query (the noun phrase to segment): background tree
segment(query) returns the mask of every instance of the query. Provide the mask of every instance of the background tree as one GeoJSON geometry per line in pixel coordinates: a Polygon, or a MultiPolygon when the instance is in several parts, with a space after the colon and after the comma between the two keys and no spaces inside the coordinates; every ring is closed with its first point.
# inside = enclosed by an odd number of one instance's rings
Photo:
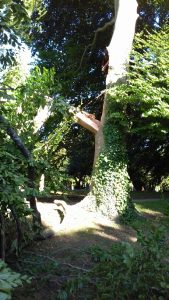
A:
{"type": "Polygon", "coordinates": [[[169,171],[168,168],[168,115],[169,104],[168,99],[168,87],[169,83],[167,74],[168,70],[168,65],[169,53],[168,46],[169,28],[167,23],[158,31],[151,34],[147,34],[146,39],[144,34],[137,35],[135,42],[135,49],[133,52],[133,58],[131,66],[130,78],[128,83],[123,89],[122,98],[128,102],[126,112],[128,116],[130,124],[130,129],[131,133],[128,140],[128,150],[130,159],[129,168],[131,175],[134,174],[133,182],[136,188],[140,189],[143,187],[150,190],[155,188],[155,186],[159,184],[163,177],[167,176],[169,171]]]}

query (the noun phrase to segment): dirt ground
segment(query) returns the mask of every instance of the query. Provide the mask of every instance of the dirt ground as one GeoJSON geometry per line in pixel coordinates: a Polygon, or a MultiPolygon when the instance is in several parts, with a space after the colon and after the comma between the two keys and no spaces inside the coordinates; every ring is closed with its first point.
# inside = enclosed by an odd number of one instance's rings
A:
{"type": "MultiPolygon", "coordinates": [[[[57,210],[56,204],[47,202],[43,199],[37,203],[38,208],[41,214],[43,226],[48,231],[53,234],[50,238],[40,241],[33,242],[23,250],[19,258],[10,264],[15,270],[23,274],[27,274],[33,278],[31,283],[15,290],[12,299],[15,300],[61,300],[58,297],[58,292],[63,286],[67,282],[72,279],[76,279],[83,274],[87,273],[95,263],[91,258],[91,252],[98,246],[102,248],[108,248],[113,247],[113,251],[119,252],[119,244],[125,241],[131,243],[136,243],[136,233],[134,229],[125,225],[120,224],[116,217],[111,221],[95,212],[90,211],[91,207],[91,203],[82,201],[84,206],[79,203],[75,203],[76,200],[69,200],[69,205],[66,206],[66,216],[62,222],[57,210]]],[[[164,215],[160,211],[148,210],[141,214],[148,220],[164,219],[164,215]]],[[[81,298],[72,298],[67,300],[85,300],[85,295],[81,298]]],[[[145,200],[141,198],[141,203],[145,200]]]]}
{"type": "Polygon", "coordinates": [[[68,205],[67,210],[67,215],[61,224],[60,219],[54,203],[38,202],[38,208],[41,214],[43,225],[48,229],[53,232],[53,236],[43,241],[34,242],[24,250],[18,262],[18,269],[24,270],[34,276],[33,284],[30,286],[25,286],[15,292],[12,299],[15,300],[33,300],[57,300],[57,291],[63,283],[72,277],[77,276],[78,273],[82,273],[89,269],[92,265],[91,259],[88,251],[93,246],[97,245],[103,247],[108,247],[115,243],[123,241],[134,242],[136,241],[136,234],[134,230],[127,226],[120,225],[116,220],[113,222],[95,213],[88,212],[76,205],[68,205]]]}

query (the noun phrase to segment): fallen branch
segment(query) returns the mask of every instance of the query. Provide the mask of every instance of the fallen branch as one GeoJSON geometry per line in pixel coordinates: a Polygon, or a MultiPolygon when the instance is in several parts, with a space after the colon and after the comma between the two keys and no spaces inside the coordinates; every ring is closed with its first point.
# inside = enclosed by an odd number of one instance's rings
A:
{"type": "MultiPolygon", "coordinates": [[[[58,262],[60,263],[57,262],[57,260],[53,258],[46,255],[40,254],[36,254],[35,252],[31,251],[24,251],[25,253],[32,254],[35,256],[38,256],[49,260],[55,263],[61,264],[59,265],[64,265],[74,269],[80,270],[84,272],[88,272],[91,270],[86,269],[76,266],[73,265],[69,263],[62,263],[58,262]]],[[[31,263],[31,261],[26,261],[29,263],[31,263]]],[[[32,263],[34,263],[33,261],[32,263]]]]}
{"type": "Polygon", "coordinates": [[[83,271],[84,272],[90,272],[90,270],[86,269],[76,266],[73,265],[68,263],[61,263],[61,265],[65,265],[72,268],[83,271]]]}

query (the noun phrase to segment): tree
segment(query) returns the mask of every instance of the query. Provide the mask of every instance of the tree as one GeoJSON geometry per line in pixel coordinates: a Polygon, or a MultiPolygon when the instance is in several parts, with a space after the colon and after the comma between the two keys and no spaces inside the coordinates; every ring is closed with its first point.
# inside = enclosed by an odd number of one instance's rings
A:
{"type": "MultiPolygon", "coordinates": [[[[43,2],[42,7],[45,2],[47,12],[43,17],[39,18],[38,11],[34,14],[32,23],[31,36],[33,48],[33,52],[38,54],[38,66],[49,68],[54,67],[56,71],[55,74],[55,80],[61,82],[61,93],[70,104],[76,107],[78,106],[89,113],[94,113],[96,117],[100,119],[103,102],[103,92],[100,96],[100,91],[105,89],[105,75],[103,74],[101,65],[104,59],[106,43],[110,38],[109,30],[100,35],[96,46],[93,50],[88,46],[92,41],[95,32],[98,27],[102,26],[111,19],[112,13],[112,9],[106,2],[100,1],[86,1],[53,1],[43,2]],[[86,50],[83,57],[84,48],[86,50]]],[[[71,166],[68,169],[74,164],[74,145],[79,140],[79,145],[76,147],[81,148],[78,154],[79,159],[84,170],[89,169],[91,174],[92,165],[93,165],[92,159],[88,160],[83,160],[83,146],[85,143],[90,151],[90,156],[94,156],[93,138],[91,134],[86,138],[86,130],[82,129],[76,130],[76,126],[72,126],[71,144],[70,141],[70,134],[65,135],[65,145],[71,166]]]]}
{"type": "MultiPolygon", "coordinates": [[[[105,85],[105,75],[102,70],[105,53],[105,47],[109,44],[114,25],[108,26],[105,31],[99,30],[98,34],[97,42],[93,44],[93,37],[98,28],[102,29],[107,22],[109,22],[114,14],[114,1],[84,1],[51,1],[45,2],[46,14],[40,17],[37,10],[33,20],[31,31],[31,36],[33,39],[33,45],[34,51],[38,53],[40,66],[44,65],[49,69],[52,65],[56,70],[56,76],[62,84],[62,95],[72,104],[76,106],[79,105],[81,109],[95,115],[96,119],[100,119],[101,115],[105,85]],[[68,12],[65,19],[65,11],[68,12]]],[[[139,17],[136,26],[136,32],[144,30],[144,34],[147,28],[151,33],[153,29],[158,30],[167,19],[168,15],[169,2],[166,0],[138,0],[138,9],[139,17]]],[[[71,145],[69,145],[69,135],[65,146],[69,151],[70,155],[69,160],[73,159],[71,145]]],[[[132,139],[132,144],[136,152],[140,152],[138,142],[134,144],[135,138],[132,139]]],[[[85,142],[90,146],[91,142],[86,140],[82,141],[82,136],[79,134],[79,145],[85,142]]],[[[92,164],[86,161],[86,168],[92,169],[92,164]]],[[[135,164],[133,156],[131,165],[135,164]]],[[[73,136],[77,138],[77,131],[73,136]]],[[[83,161],[83,155],[80,160],[83,161]]],[[[93,152],[92,146],[90,151],[93,152]]],[[[131,156],[129,153],[129,161],[131,156]]],[[[83,135],[85,137],[85,130],[83,135]]]]}
{"type": "MultiPolygon", "coordinates": [[[[115,99],[116,86],[125,81],[126,80],[127,66],[128,58],[131,50],[137,16],[136,9],[137,9],[137,5],[136,1],[127,2],[122,0],[120,1],[115,1],[115,25],[113,35],[108,49],[109,53],[109,71],[106,82],[107,88],[101,120],[96,131],[95,138],[95,162],[94,171],[92,179],[92,192],[95,197],[96,207],[104,214],[111,218],[118,215],[118,214],[125,219],[129,219],[134,214],[134,207],[131,201],[129,181],[127,170],[127,162],[125,144],[125,129],[122,123],[119,124],[112,119],[112,112],[119,103],[115,99]],[[130,18],[126,13],[127,9],[130,12],[130,18]]],[[[85,122],[88,126],[88,115],[85,122]]],[[[96,121],[94,121],[95,126],[96,121]]]]}
{"type": "MultiPolygon", "coordinates": [[[[82,12],[81,2],[71,2],[70,7],[71,15],[69,19],[69,25],[65,20],[65,10],[67,10],[69,3],[49,1],[46,5],[47,11],[46,15],[38,20],[38,17],[34,19],[35,25],[32,30],[32,35],[34,35],[34,48],[40,50],[40,66],[44,63],[49,67],[53,64],[57,67],[59,78],[63,84],[62,92],[72,104],[74,96],[74,103],[76,107],[79,102],[79,98],[82,98],[83,103],[81,115],[77,115],[78,121],[93,132],[96,132],[96,149],[100,151],[103,145],[103,150],[101,153],[102,159],[97,159],[97,153],[95,157],[96,165],[93,180],[93,190],[98,199],[98,203],[104,199],[106,187],[106,173],[109,178],[119,178],[117,181],[120,188],[115,193],[115,198],[111,192],[104,202],[107,202],[107,206],[112,207],[112,198],[115,204],[110,213],[108,212],[109,208],[103,208],[106,214],[112,215],[113,211],[117,211],[124,216],[133,211],[133,206],[129,199],[129,185],[126,166],[127,163],[125,145],[125,140],[127,135],[126,129],[129,125],[126,118],[126,108],[127,104],[121,101],[121,94],[118,93],[118,85],[125,81],[125,75],[120,75],[113,79],[114,73],[110,70],[107,82],[111,81],[110,86],[113,85],[108,92],[104,107],[104,111],[106,111],[106,117],[104,121],[104,112],[100,123],[97,121],[98,117],[91,116],[91,107],[89,103],[92,97],[96,97],[97,93],[92,93],[90,89],[86,89],[85,98],[82,90],[85,85],[81,84],[85,81],[80,78],[81,70],[85,69],[85,61],[90,62],[96,57],[100,50],[105,50],[105,47],[110,39],[110,35],[114,27],[113,21],[110,21],[112,16],[112,6],[109,10],[107,18],[102,18],[105,22],[97,21],[98,31],[94,28],[86,41],[82,32],[78,30],[79,16],[82,12]],[[81,44],[86,45],[86,49],[81,56],[79,65],[80,49],[81,44]],[[44,53],[43,49],[51,51],[49,59],[44,53]],[[106,41],[102,41],[100,46],[101,33],[106,36],[106,41]],[[108,22],[110,26],[107,34],[103,29],[108,29],[105,20],[111,22],[108,22]],[[90,42],[94,29],[96,31],[94,41],[90,42]],[[99,182],[101,182],[100,187],[104,186],[103,192],[99,192],[99,182]],[[105,165],[104,175],[99,171],[105,165]],[[122,188],[119,184],[123,185],[124,194],[121,192],[122,188]],[[51,31],[51,24],[56,30],[51,31]],[[104,144],[102,142],[104,134],[105,138],[104,144]],[[84,102],[87,97],[89,101],[84,102]],[[61,26],[65,22],[65,27],[61,26]],[[83,41],[81,41],[81,36],[83,36],[83,41]],[[64,71],[66,65],[66,75],[64,71]],[[108,132],[112,134],[111,138],[108,132]],[[76,8],[80,5],[79,10],[76,8]],[[62,19],[59,18],[62,14],[62,19]],[[103,135],[101,134],[103,128],[103,135]],[[118,160],[119,162],[113,163],[118,160]],[[112,146],[112,140],[114,147],[112,146]],[[62,20],[62,22],[57,21],[62,20]]],[[[160,1],[139,1],[140,16],[149,24],[149,28],[162,24],[168,15],[165,12],[166,3],[162,0],[163,6],[160,1]],[[146,13],[153,10],[153,15],[146,13]],[[153,22],[158,21],[160,15],[160,22],[153,22]],[[146,7],[150,8],[146,11],[146,7]]],[[[122,56],[119,51],[116,47],[120,39],[120,34],[117,38],[117,43],[114,43],[113,53],[118,53],[115,60],[118,62],[118,58],[122,56]]],[[[96,76],[95,69],[91,63],[87,63],[89,73],[96,76]]],[[[115,183],[116,179],[108,183],[109,187],[112,184],[114,191],[116,190],[115,183]]],[[[125,68],[122,64],[118,72],[122,74],[125,68]]],[[[110,53],[110,65],[113,64],[112,60],[115,56],[110,53]]],[[[86,8],[85,10],[85,19],[89,16],[86,8]]],[[[116,23],[113,37],[115,36],[117,23],[116,23]]],[[[104,79],[100,87],[104,88],[104,79]]],[[[131,47],[131,40],[127,53],[131,47]]],[[[99,67],[101,71],[101,62],[99,62],[99,67]]],[[[92,27],[89,22],[89,29],[92,27]]],[[[95,5],[95,0],[91,3],[95,5]]],[[[99,11],[100,7],[101,2],[99,2],[99,11]]],[[[143,21],[139,28],[140,31],[143,21]]]]}
{"type": "MultiPolygon", "coordinates": [[[[110,70],[107,79],[107,85],[110,89],[107,93],[105,100],[101,122],[97,121],[94,117],[90,118],[90,111],[87,105],[83,105],[83,110],[87,109],[87,114],[82,112],[81,116],[77,115],[78,121],[82,123],[83,116],[87,117],[84,126],[92,131],[94,123],[96,128],[95,141],[95,163],[95,169],[93,179],[93,191],[96,197],[96,204],[100,206],[99,209],[104,211],[105,214],[112,216],[118,212],[122,215],[126,215],[127,211],[132,214],[134,209],[129,198],[129,185],[126,164],[127,163],[125,150],[124,139],[125,133],[121,134],[122,128],[113,123],[111,119],[111,114],[107,113],[107,109],[113,109],[113,100],[114,86],[121,81],[125,80],[126,72],[125,62],[126,63],[131,48],[135,25],[136,17],[136,6],[135,1],[131,1],[131,14],[132,18],[121,14],[124,8],[124,1],[115,1],[115,20],[117,15],[113,37],[110,43],[111,36],[114,26],[114,22],[110,8],[106,22],[104,20],[103,29],[99,28],[96,32],[93,42],[90,45],[86,40],[86,49],[81,58],[80,65],[80,71],[87,56],[91,60],[102,46],[102,54],[110,41],[109,52],[109,58],[110,70]],[[125,37],[124,53],[120,52],[121,46],[120,44],[125,35],[125,28],[130,28],[128,32],[128,42],[125,37]],[[120,30],[119,25],[125,23],[127,25],[120,30]],[[120,192],[117,186],[120,182],[121,184],[120,192]],[[107,38],[104,41],[100,42],[103,36],[107,38]],[[112,140],[115,148],[111,147],[112,140]],[[117,150],[121,154],[117,156],[117,150]],[[108,190],[111,184],[111,191],[108,190]],[[104,174],[99,179],[100,174],[104,174]],[[114,133],[110,134],[111,129],[114,133]],[[103,171],[103,165],[106,165],[103,171]],[[104,203],[102,208],[101,202],[104,203]],[[127,23],[131,18],[131,22],[127,23]],[[115,162],[118,158],[119,162],[115,162]],[[104,136],[104,144],[103,141],[103,134],[104,136]],[[121,61],[119,61],[120,56],[121,61]]],[[[73,22],[69,21],[72,26],[70,30],[65,32],[65,28],[61,27],[56,28],[56,32],[52,31],[52,37],[51,35],[50,22],[57,21],[59,13],[57,14],[53,7],[55,3],[51,0],[47,6],[48,13],[40,21],[42,30],[39,35],[38,26],[38,22],[34,29],[36,40],[34,40],[35,47],[39,44],[40,53],[42,58],[41,63],[43,63],[42,46],[46,46],[46,50],[54,50],[57,55],[62,48],[62,58],[55,60],[61,62],[60,66],[64,65],[64,60],[68,61],[71,56],[66,54],[64,49],[68,49],[67,53],[74,54],[74,49],[73,45],[79,44],[80,39],[74,40],[73,36],[79,21],[78,17],[74,18],[73,22]],[[60,29],[59,35],[56,33],[60,29]],[[49,42],[44,43],[45,39],[49,42]],[[61,39],[60,43],[57,38],[61,39]],[[52,46],[54,42],[55,47],[52,46]]],[[[83,94],[79,89],[82,85],[77,84],[71,91],[76,90],[79,99],[83,94]]],[[[75,74],[76,82],[79,84],[77,70],[77,64],[70,70],[75,74]]],[[[94,93],[87,89],[87,94],[90,95],[89,100],[94,93]]],[[[90,64],[90,73],[92,73],[93,65],[90,64]]],[[[77,3],[71,3],[71,10],[73,5],[77,6],[77,3]]],[[[105,76],[102,82],[102,89],[104,86],[105,76]]],[[[64,82],[66,81],[67,75],[63,76],[64,82]]],[[[65,4],[60,6],[62,10],[65,4]]],[[[61,67],[57,70],[61,73],[61,67]]],[[[101,61],[99,67],[101,71],[101,61]]],[[[80,31],[77,36],[80,37],[80,31]]],[[[68,91],[65,88],[63,92],[68,91]]],[[[65,9],[63,13],[65,17],[65,9]]],[[[73,11],[78,11],[73,8],[73,11]]],[[[82,11],[80,6],[80,13],[82,11]]],[[[90,24],[89,28],[92,29],[90,24]]]]}
{"type": "Polygon", "coordinates": [[[4,86],[11,87],[8,91],[8,98],[1,103],[0,126],[1,145],[0,154],[3,162],[1,165],[0,188],[0,202],[1,212],[0,219],[2,230],[2,237],[0,237],[3,242],[3,250],[5,246],[4,220],[8,219],[6,211],[10,209],[17,223],[18,241],[18,245],[21,246],[21,240],[23,236],[22,231],[21,220],[23,215],[24,207],[26,212],[28,211],[27,205],[24,200],[25,196],[29,200],[31,209],[29,212],[33,217],[34,238],[39,239],[43,239],[52,234],[48,231],[43,231],[40,222],[40,215],[36,206],[36,199],[39,194],[38,190],[39,186],[39,178],[42,173],[49,177],[52,183],[57,181],[57,189],[64,176],[60,176],[64,154],[59,153],[58,146],[63,139],[63,132],[67,131],[69,119],[67,107],[59,93],[59,85],[54,84],[54,70],[50,70],[35,68],[23,83],[19,80],[17,86],[18,69],[13,68],[13,73],[11,69],[4,77],[4,86]],[[56,168],[56,160],[58,159],[57,172],[53,173],[53,164],[56,168]]]}
{"type": "Polygon", "coordinates": [[[155,188],[155,186],[159,184],[163,177],[166,177],[168,173],[168,148],[169,144],[168,133],[168,113],[169,107],[168,94],[169,82],[167,74],[168,70],[169,51],[168,48],[169,28],[167,23],[157,31],[153,31],[151,34],[143,32],[137,35],[135,39],[135,46],[132,55],[132,61],[130,67],[130,73],[128,77],[128,83],[123,86],[119,92],[119,98],[121,94],[122,103],[126,103],[127,107],[126,112],[130,125],[130,134],[127,147],[130,159],[129,160],[129,171],[133,180],[135,187],[140,190],[142,188],[151,190],[155,188]]]}

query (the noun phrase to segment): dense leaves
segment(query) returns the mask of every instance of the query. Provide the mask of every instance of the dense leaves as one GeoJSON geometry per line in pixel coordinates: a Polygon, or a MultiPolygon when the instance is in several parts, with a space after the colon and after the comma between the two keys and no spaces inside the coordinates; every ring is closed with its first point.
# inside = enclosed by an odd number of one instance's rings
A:
{"type": "Polygon", "coordinates": [[[10,300],[12,297],[12,293],[13,289],[23,284],[23,283],[30,282],[30,278],[27,278],[29,277],[25,275],[25,276],[15,272],[10,269],[4,262],[0,260],[0,299],[3,300],[10,300]]]}
{"type": "Polygon", "coordinates": [[[168,47],[169,29],[167,25],[158,32],[154,32],[146,36],[142,34],[137,35],[135,42],[135,48],[131,62],[130,75],[127,85],[123,86],[118,96],[122,102],[126,103],[126,115],[128,119],[128,125],[131,133],[128,137],[128,148],[130,163],[129,165],[131,177],[133,177],[133,182],[136,181],[136,188],[153,189],[160,181],[162,177],[168,175],[168,156],[169,138],[168,134],[169,118],[169,101],[168,94],[169,82],[168,71],[169,51],[168,47]]]}
{"type": "Polygon", "coordinates": [[[0,59],[1,67],[5,68],[9,65],[13,64],[15,62],[15,58],[16,50],[20,45],[21,47],[21,40],[19,37],[19,32],[22,26],[22,30],[26,27],[26,23],[28,20],[27,12],[23,1],[21,0],[2,0],[0,4],[0,46],[1,44],[0,59]]]}

